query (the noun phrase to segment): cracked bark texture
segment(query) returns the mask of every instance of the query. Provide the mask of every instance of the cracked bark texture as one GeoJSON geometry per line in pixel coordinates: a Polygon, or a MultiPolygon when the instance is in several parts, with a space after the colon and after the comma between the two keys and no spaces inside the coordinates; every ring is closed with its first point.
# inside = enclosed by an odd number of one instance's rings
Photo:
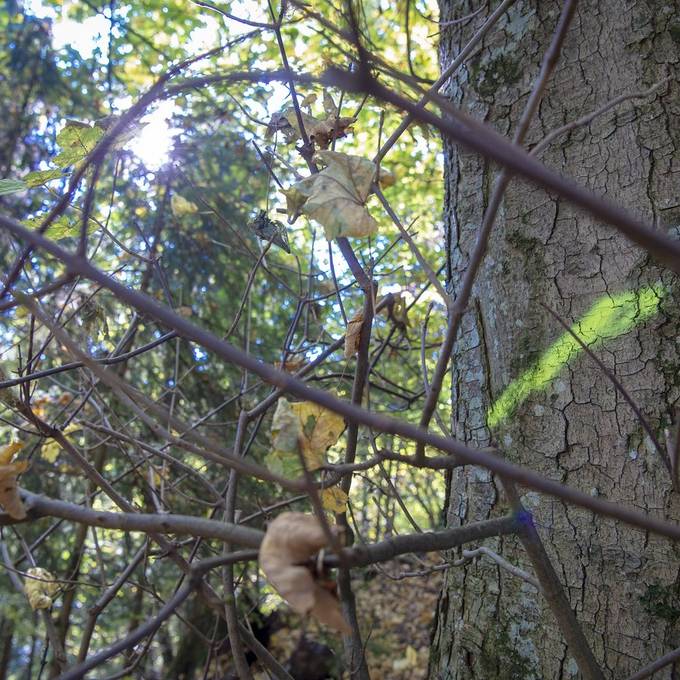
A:
{"type": "MultiPolygon", "coordinates": [[[[668,291],[656,316],[594,350],[629,391],[660,436],[679,409],[680,387],[678,281],[616,232],[544,190],[514,178],[506,192],[453,356],[453,427],[455,436],[478,447],[497,443],[508,458],[581,490],[680,522],[680,498],[672,490],[668,474],[629,406],[583,352],[568,364],[546,390],[531,394],[506,421],[490,432],[485,417],[491,404],[563,331],[538,302],[546,303],[571,324],[600,298],[662,281],[668,291]]],[[[557,67],[526,142],[532,147],[549,131],[594,110],[617,95],[644,90],[668,75],[671,83],[643,102],[628,102],[554,142],[540,157],[546,164],[677,235],[680,216],[680,18],[672,1],[582,0],[557,67]]],[[[680,546],[532,492],[523,496],[606,678],[622,678],[680,643],[680,546]]],[[[437,610],[429,677],[445,680],[476,678],[487,680],[576,678],[580,675],[549,610],[533,587],[483,560],[449,570],[437,610]]],[[[444,92],[452,101],[510,137],[522,111],[562,6],[551,0],[518,0],[444,92]]],[[[448,286],[455,293],[461,279],[498,167],[445,141],[448,286]]],[[[498,481],[483,469],[467,469],[451,475],[445,517],[450,526],[495,516],[507,510],[498,481]]],[[[484,19],[477,16],[471,23],[441,29],[441,62],[448,65],[484,19]]],[[[532,567],[515,538],[486,543],[530,573],[532,567]]],[[[478,1],[440,0],[442,22],[476,11],[478,1]]],[[[669,667],[654,678],[675,677],[669,667]]]]}

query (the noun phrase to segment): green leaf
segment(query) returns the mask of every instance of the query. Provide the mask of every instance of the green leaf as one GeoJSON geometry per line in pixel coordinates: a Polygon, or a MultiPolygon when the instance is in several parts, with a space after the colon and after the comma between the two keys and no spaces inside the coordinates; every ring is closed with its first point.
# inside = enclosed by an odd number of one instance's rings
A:
{"type": "Polygon", "coordinates": [[[57,136],[57,144],[63,149],[53,160],[54,164],[61,168],[67,167],[75,164],[84,159],[96,146],[98,142],[105,132],[101,127],[90,127],[70,122],[57,136]]]}
{"type": "Polygon", "coordinates": [[[276,450],[267,454],[264,459],[264,464],[271,472],[290,479],[294,479],[299,478],[303,475],[304,471],[298,455],[276,450]]]}
{"type": "MultiPolygon", "coordinates": [[[[81,223],[77,220],[72,220],[65,216],[61,216],[52,223],[47,230],[45,236],[53,240],[60,240],[65,238],[78,237],[80,233],[81,223]]],[[[39,215],[22,221],[22,223],[30,229],[38,229],[47,215],[39,215]]],[[[90,231],[96,229],[96,223],[91,222],[90,231]]]]}
{"type": "Polygon", "coordinates": [[[0,179],[0,196],[14,193],[24,191],[29,188],[27,184],[21,180],[11,179],[0,179]]]}
{"type": "Polygon", "coordinates": [[[61,178],[65,175],[61,168],[54,168],[56,169],[41,171],[31,172],[24,177],[24,181],[28,187],[32,188],[43,185],[52,180],[61,178]]]}

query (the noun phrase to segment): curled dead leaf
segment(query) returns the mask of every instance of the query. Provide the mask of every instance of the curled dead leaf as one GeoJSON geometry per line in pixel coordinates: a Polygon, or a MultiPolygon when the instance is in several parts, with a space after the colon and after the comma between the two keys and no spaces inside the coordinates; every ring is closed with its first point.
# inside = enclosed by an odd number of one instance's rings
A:
{"type": "Polygon", "coordinates": [[[392,186],[396,184],[396,178],[395,174],[391,171],[383,167],[380,167],[377,172],[377,176],[376,178],[380,188],[384,189],[392,186]]]}
{"type": "Polygon", "coordinates": [[[346,359],[353,357],[358,351],[360,342],[361,330],[363,325],[364,317],[363,313],[359,312],[348,322],[345,337],[344,355],[346,359]]]}
{"type": "Polygon", "coordinates": [[[342,615],[340,605],[334,593],[329,588],[327,582],[319,582],[306,564],[310,558],[326,545],[326,537],[317,518],[309,514],[293,512],[281,513],[269,526],[259,551],[259,564],[268,581],[298,614],[313,616],[317,621],[345,634],[349,632],[349,627],[342,615]]]}
{"type": "MultiPolygon", "coordinates": [[[[300,111],[303,126],[308,137],[319,149],[327,149],[334,140],[344,137],[352,131],[351,127],[357,120],[353,117],[337,117],[337,111],[333,110],[330,114],[327,109],[327,117],[323,119],[318,119],[306,112],[300,111]]],[[[283,134],[287,142],[292,142],[302,137],[297,114],[293,108],[290,107],[272,115],[267,130],[268,136],[278,131],[283,134]]],[[[306,97],[302,104],[313,101],[306,97]]],[[[329,102],[324,99],[325,105],[329,102]]]]}
{"type": "Polygon", "coordinates": [[[55,581],[55,577],[47,570],[39,567],[32,567],[26,572],[27,576],[24,587],[30,605],[33,610],[42,609],[48,609],[52,606],[54,597],[59,589],[59,584],[55,581]]]}
{"type": "Polygon", "coordinates": [[[260,210],[257,216],[252,221],[248,223],[248,227],[263,241],[272,243],[290,254],[290,248],[287,229],[280,221],[270,219],[265,210],[260,210]]]}
{"type": "Polygon", "coordinates": [[[12,518],[20,520],[26,518],[26,511],[19,495],[17,480],[18,476],[28,468],[28,461],[11,462],[14,454],[23,447],[23,443],[18,442],[14,442],[5,447],[0,453],[0,504],[12,518]]]}
{"type": "Polygon", "coordinates": [[[295,373],[299,370],[304,366],[306,362],[303,357],[288,357],[284,363],[278,362],[274,365],[278,368],[289,373],[295,373]]]}

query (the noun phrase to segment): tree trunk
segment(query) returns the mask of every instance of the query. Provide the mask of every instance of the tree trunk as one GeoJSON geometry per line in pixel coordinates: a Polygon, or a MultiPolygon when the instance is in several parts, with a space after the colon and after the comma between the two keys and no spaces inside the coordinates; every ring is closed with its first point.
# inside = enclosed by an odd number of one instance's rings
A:
{"type": "MultiPolygon", "coordinates": [[[[454,348],[452,385],[453,427],[455,437],[478,446],[497,445],[505,457],[578,489],[674,521],[680,520],[680,495],[672,489],[669,472],[627,402],[584,351],[558,352],[564,329],[539,303],[544,303],[570,324],[584,318],[584,334],[596,355],[623,384],[663,443],[663,430],[676,421],[680,389],[678,281],[618,233],[563,200],[521,180],[513,178],[502,202],[484,262],[454,348]],[[531,369],[541,362],[543,377],[531,369]]],[[[680,18],[668,0],[583,0],[577,11],[559,61],[526,142],[531,148],[552,130],[593,111],[616,96],[643,91],[670,75],[671,80],[646,98],[623,102],[591,123],[560,136],[539,156],[547,165],[677,236],[680,222],[680,88],[676,71],[680,55],[680,18]]],[[[522,501],[534,515],[536,526],[605,677],[622,679],[680,643],[680,545],[524,489],[522,501]]],[[[429,674],[432,679],[548,679],[581,677],[548,606],[535,588],[483,557],[448,571],[438,608],[429,674]]],[[[560,13],[561,3],[544,0],[517,0],[444,91],[454,104],[512,137],[560,13]]],[[[456,294],[499,168],[445,141],[448,285],[456,294]]],[[[508,507],[499,481],[482,469],[460,469],[451,474],[446,515],[450,526],[498,515],[508,507]]],[[[471,21],[442,28],[441,61],[447,66],[485,19],[479,14],[471,21]]],[[[505,538],[486,544],[514,564],[531,573],[532,565],[518,540],[505,538]]],[[[440,0],[443,23],[472,13],[480,2],[440,0]]],[[[670,666],[653,677],[673,678],[670,666]]]]}

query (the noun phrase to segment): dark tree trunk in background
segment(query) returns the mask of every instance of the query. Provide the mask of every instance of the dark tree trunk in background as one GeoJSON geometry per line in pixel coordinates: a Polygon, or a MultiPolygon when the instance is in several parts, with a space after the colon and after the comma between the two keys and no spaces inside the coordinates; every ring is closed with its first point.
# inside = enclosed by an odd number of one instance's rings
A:
{"type": "MultiPolygon", "coordinates": [[[[680,520],[680,496],[671,489],[670,476],[634,414],[609,381],[583,352],[573,357],[546,386],[525,396],[490,430],[487,421],[490,405],[564,333],[540,303],[548,305],[571,324],[601,300],[631,300],[647,285],[664,292],[654,313],[641,312],[632,329],[594,345],[594,352],[623,383],[660,438],[676,415],[680,390],[678,282],[626,239],[566,202],[521,180],[513,180],[505,195],[453,356],[453,427],[455,436],[478,447],[496,443],[507,458],[586,492],[676,521],[680,520]]],[[[533,147],[547,132],[591,112],[618,95],[642,91],[670,75],[670,81],[647,99],[630,101],[555,140],[540,157],[549,166],[677,235],[680,222],[680,17],[675,1],[584,0],[579,6],[558,65],[526,141],[533,147]]],[[[524,493],[524,505],[534,513],[537,527],[596,657],[607,678],[623,678],[680,643],[680,546],[535,493],[524,493]]],[[[535,589],[484,559],[448,571],[438,611],[429,677],[490,680],[576,678],[580,675],[549,609],[535,589]]],[[[518,0],[444,92],[455,103],[511,138],[554,29],[562,4],[552,1],[518,0]]],[[[477,156],[446,142],[446,221],[451,291],[459,286],[498,168],[477,156]]],[[[468,469],[452,474],[446,520],[452,526],[500,514],[507,506],[499,481],[482,469],[468,469]]],[[[470,22],[441,29],[441,60],[446,66],[484,20],[480,14],[470,22]]],[[[529,573],[532,567],[516,538],[486,544],[529,573]]],[[[442,22],[472,13],[480,2],[441,0],[442,22]]],[[[653,677],[672,678],[670,667],[653,677]]]]}

